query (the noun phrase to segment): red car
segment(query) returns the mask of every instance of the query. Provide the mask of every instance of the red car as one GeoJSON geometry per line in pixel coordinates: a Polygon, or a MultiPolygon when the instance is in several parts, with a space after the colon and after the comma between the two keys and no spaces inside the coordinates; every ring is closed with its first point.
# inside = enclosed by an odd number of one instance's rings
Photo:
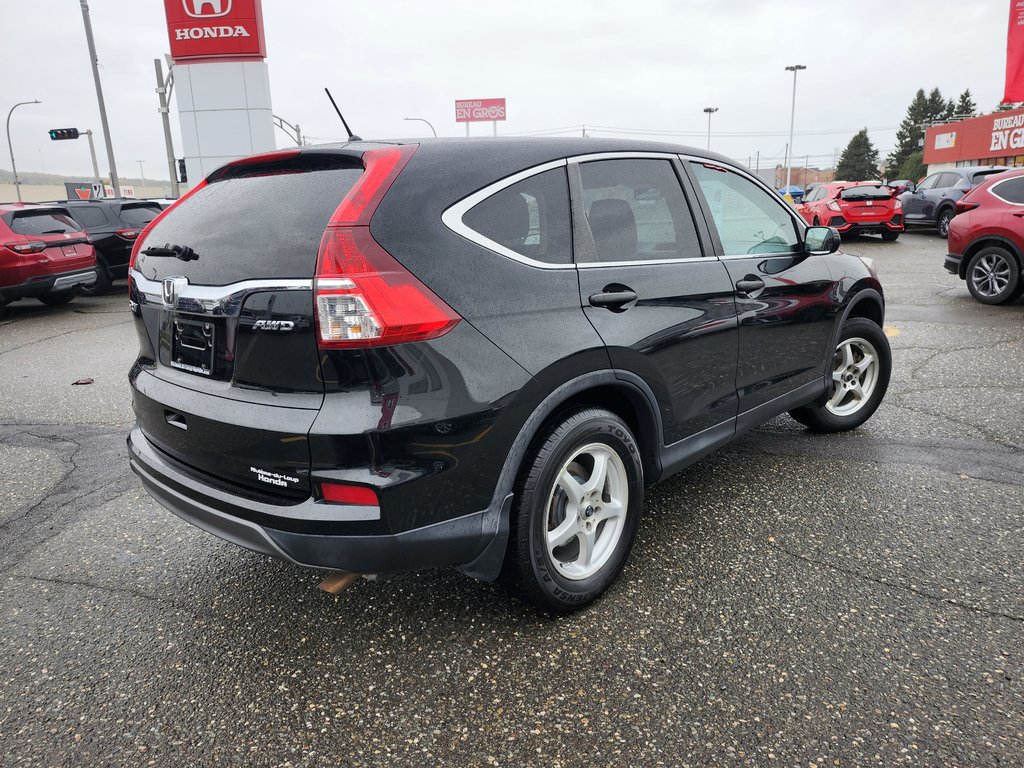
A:
{"type": "Polygon", "coordinates": [[[835,227],[841,234],[859,235],[864,234],[880,234],[883,240],[895,241],[904,229],[902,205],[891,188],[874,181],[858,182],[837,181],[817,187],[797,209],[809,224],[835,227]]]}
{"type": "Polygon", "coordinates": [[[1003,304],[1019,298],[1024,292],[1022,269],[1024,262],[1024,170],[1001,173],[990,177],[969,192],[956,203],[956,214],[950,223],[948,231],[948,253],[945,258],[945,269],[965,280],[972,296],[983,304],[1003,304]]]}
{"type": "Polygon", "coordinates": [[[17,204],[0,204],[0,315],[8,303],[22,298],[33,297],[48,305],[62,304],[71,300],[81,287],[94,283],[96,279],[96,255],[87,235],[65,209],[53,205],[17,204]]]}

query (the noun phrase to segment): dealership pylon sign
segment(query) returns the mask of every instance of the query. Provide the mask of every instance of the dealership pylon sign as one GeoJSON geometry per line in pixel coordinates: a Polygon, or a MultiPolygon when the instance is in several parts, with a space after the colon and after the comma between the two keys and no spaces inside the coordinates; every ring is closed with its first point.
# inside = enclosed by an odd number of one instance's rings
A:
{"type": "Polygon", "coordinates": [[[1024,102],[1024,0],[1010,0],[1010,13],[1007,43],[1007,56],[1005,88],[1003,102],[1024,102]]]}
{"type": "Polygon", "coordinates": [[[497,121],[503,121],[507,119],[506,98],[490,98],[492,99],[456,100],[455,105],[456,123],[466,123],[466,135],[469,136],[469,122],[492,122],[495,136],[497,132],[497,121]]]}
{"type": "Polygon", "coordinates": [[[218,59],[223,58],[262,60],[266,55],[260,0],[165,0],[165,10],[172,58],[177,62],[218,59]]]}

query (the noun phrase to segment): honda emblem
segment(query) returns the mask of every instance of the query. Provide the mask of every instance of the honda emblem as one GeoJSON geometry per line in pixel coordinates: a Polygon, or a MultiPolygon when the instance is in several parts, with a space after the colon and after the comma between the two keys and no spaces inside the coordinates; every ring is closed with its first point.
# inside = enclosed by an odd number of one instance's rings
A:
{"type": "Polygon", "coordinates": [[[165,278],[162,283],[162,297],[164,305],[168,308],[175,308],[179,297],[188,284],[187,277],[177,277],[165,278]]]}
{"type": "Polygon", "coordinates": [[[218,18],[226,16],[231,12],[232,4],[232,0],[182,0],[185,13],[192,18],[218,18]]]}

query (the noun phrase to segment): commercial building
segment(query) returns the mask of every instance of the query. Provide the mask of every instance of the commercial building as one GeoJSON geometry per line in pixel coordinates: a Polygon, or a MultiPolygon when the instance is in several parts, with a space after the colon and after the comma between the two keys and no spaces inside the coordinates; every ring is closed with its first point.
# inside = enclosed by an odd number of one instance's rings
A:
{"type": "Polygon", "coordinates": [[[925,135],[924,158],[929,174],[956,167],[979,165],[1024,166],[1024,109],[994,113],[928,128],[925,135]]]}

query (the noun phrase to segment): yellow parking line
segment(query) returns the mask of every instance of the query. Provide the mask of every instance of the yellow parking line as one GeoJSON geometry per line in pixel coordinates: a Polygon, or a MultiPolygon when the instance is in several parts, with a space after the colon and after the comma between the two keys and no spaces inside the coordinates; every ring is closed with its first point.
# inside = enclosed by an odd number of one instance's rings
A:
{"type": "Polygon", "coordinates": [[[884,325],[883,330],[886,336],[892,338],[900,335],[901,331],[894,326],[884,325]]]}

